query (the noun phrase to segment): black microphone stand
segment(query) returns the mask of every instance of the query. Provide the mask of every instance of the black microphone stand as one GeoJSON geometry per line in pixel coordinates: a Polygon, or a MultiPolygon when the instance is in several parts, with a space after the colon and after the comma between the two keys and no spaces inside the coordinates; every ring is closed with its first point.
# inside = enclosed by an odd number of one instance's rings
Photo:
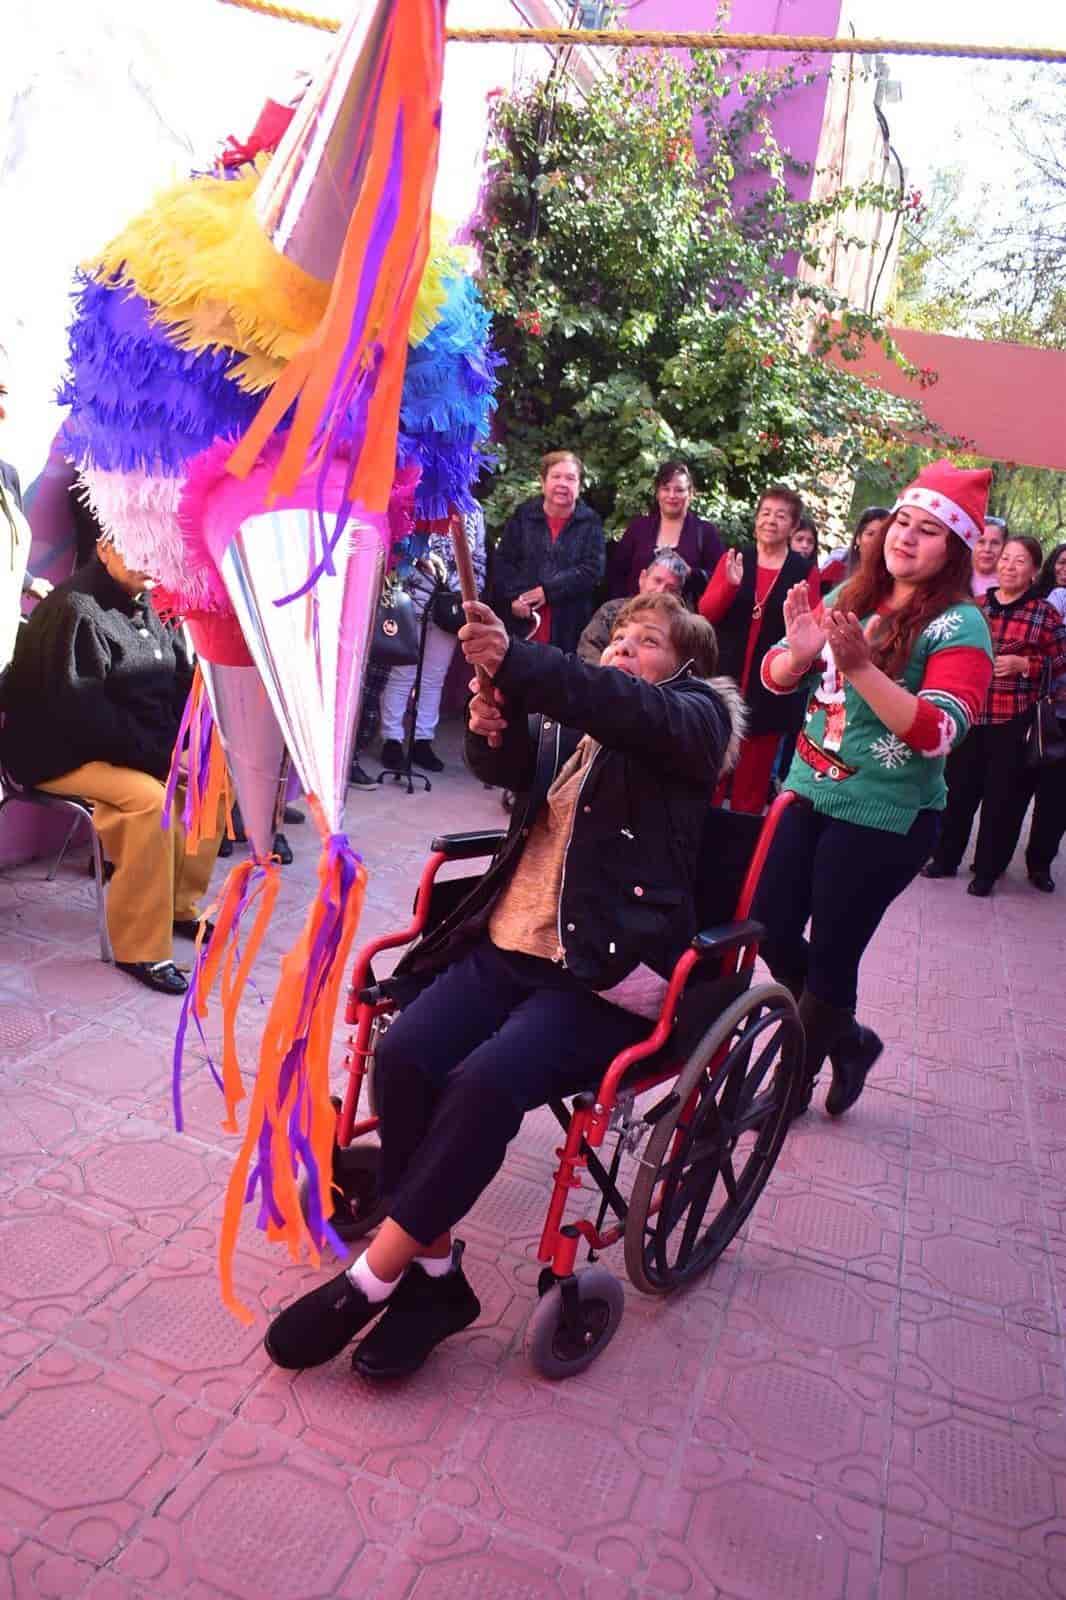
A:
{"type": "Polygon", "coordinates": [[[406,782],[408,795],[413,794],[416,779],[424,784],[427,793],[433,786],[428,776],[413,767],[412,761],[423,672],[424,656],[433,602],[438,591],[445,586],[437,579],[429,596],[421,618],[415,676],[412,693],[414,709],[405,735],[403,765],[399,768],[385,768],[379,773],[377,781],[380,785],[390,778],[397,782],[406,782]]]}

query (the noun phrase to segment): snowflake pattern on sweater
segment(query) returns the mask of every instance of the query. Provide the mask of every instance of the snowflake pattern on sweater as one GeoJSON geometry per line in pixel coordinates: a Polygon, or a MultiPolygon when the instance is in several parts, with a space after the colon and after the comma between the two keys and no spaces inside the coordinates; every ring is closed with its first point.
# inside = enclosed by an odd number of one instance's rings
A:
{"type": "Polygon", "coordinates": [[[935,643],[943,643],[955,639],[963,625],[963,616],[959,610],[952,610],[943,613],[931,621],[924,630],[924,636],[928,638],[935,643]]]}
{"type": "Polygon", "coordinates": [[[887,770],[892,770],[904,766],[911,758],[913,753],[907,744],[894,733],[888,732],[871,742],[868,749],[880,766],[887,770]]]}

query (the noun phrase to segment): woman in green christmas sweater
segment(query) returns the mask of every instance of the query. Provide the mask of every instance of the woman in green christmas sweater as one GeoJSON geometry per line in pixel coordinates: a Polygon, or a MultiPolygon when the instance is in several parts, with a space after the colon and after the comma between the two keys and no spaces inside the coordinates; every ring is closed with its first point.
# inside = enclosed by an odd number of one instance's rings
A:
{"type": "Polygon", "coordinates": [[[784,602],[786,639],[763,659],[763,684],[774,693],[810,692],[807,715],[785,786],[800,798],[784,815],[764,871],[754,914],[768,929],[762,952],[775,977],[796,993],[807,1036],[805,1111],[820,1065],[828,1055],[833,1071],[825,1110],[839,1116],[855,1102],[883,1046],[879,1037],[854,1019],[859,963],[888,906],[911,882],[934,849],[946,800],[945,759],[968,732],[984,700],[993,669],[987,623],[970,597],[971,551],[983,528],[991,472],[958,470],[943,460],[925,469],[896,502],[890,519],[849,581],[812,612],[806,584],[795,585],[784,602]]]}

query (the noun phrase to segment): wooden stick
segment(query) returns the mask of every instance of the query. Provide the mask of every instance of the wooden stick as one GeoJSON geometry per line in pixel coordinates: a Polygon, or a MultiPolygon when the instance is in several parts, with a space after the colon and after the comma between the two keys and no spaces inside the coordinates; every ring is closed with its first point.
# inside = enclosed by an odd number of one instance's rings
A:
{"type": "MultiPolygon", "coordinates": [[[[453,512],[449,520],[449,529],[453,543],[461,594],[464,602],[478,601],[478,588],[464,522],[461,514],[453,512]]],[[[481,690],[492,691],[492,679],[483,667],[476,667],[476,676],[481,690]]],[[[492,698],[490,691],[488,698],[492,698]]]]}

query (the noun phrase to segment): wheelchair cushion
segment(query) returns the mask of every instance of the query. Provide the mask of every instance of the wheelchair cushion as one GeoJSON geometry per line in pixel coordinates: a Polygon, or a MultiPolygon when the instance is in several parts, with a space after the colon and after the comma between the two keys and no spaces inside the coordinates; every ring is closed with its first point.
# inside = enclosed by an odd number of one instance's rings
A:
{"type": "Polygon", "coordinates": [[[671,1069],[680,1071],[706,1032],[731,1003],[750,986],[752,974],[750,969],[723,977],[708,972],[701,977],[697,969],[689,980],[680,1002],[674,1029],[666,1043],[655,1053],[635,1063],[626,1073],[620,1087],[624,1090],[643,1078],[659,1075],[671,1069]]]}

